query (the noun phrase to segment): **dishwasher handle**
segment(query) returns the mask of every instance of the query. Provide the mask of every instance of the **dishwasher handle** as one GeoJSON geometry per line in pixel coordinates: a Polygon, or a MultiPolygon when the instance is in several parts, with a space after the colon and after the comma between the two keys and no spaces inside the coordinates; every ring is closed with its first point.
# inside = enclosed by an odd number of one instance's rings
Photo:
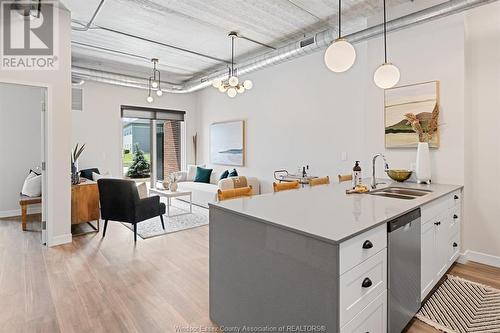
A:
{"type": "Polygon", "coordinates": [[[403,227],[411,222],[420,218],[421,217],[421,213],[420,208],[418,208],[397,218],[388,222],[387,227],[388,225],[388,232],[392,232],[402,227],[403,227]]]}

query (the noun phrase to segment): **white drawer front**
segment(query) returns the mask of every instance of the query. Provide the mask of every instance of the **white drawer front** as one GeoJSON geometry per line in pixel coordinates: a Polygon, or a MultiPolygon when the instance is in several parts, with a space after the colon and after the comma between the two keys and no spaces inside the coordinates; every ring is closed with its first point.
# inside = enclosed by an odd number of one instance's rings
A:
{"type": "Polygon", "coordinates": [[[455,210],[450,210],[449,216],[449,227],[450,229],[448,234],[453,235],[460,232],[461,218],[461,211],[457,209],[453,209],[455,210]]]}
{"type": "Polygon", "coordinates": [[[366,232],[344,242],[340,244],[340,275],[341,275],[362,262],[371,257],[387,246],[387,225],[383,224],[366,232]]]}
{"type": "Polygon", "coordinates": [[[384,291],[373,301],[365,308],[353,319],[341,329],[341,333],[387,333],[387,292],[384,291]]]}
{"type": "Polygon", "coordinates": [[[452,206],[453,202],[453,195],[449,194],[424,205],[421,208],[421,219],[422,223],[425,223],[432,219],[434,219],[438,216],[443,214],[445,212],[452,206]]]}
{"type": "Polygon", "coordinates": [[[456,190],[458,191],[453,192],[451,196],[453,201],[452,202],[452,207],[455,208],[460,209],[462,200],[462,191],[460,190],[456,190]]]}
{"type": "Polygon", "coordinates": [[[342,327],[355,317],[359,313],[381,293],[387,289],[387,250],[385,247],[383,250],[347,272],[340,276],[340,327],[342,327]]]}

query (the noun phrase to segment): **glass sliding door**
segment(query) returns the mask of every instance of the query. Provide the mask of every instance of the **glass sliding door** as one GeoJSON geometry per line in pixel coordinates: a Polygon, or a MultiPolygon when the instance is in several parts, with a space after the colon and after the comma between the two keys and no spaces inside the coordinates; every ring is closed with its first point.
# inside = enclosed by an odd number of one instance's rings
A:
{"type": "Polygon", "coordinates": [[[166,110],[131,106],[122,106],[123,137],[122,154],[123,176],[127,178],[147,183],[152,187],[156,187],[169,177],[172,172],[181,170],[184,152],[183,141],[184,125],[183,121],[185,112],[181,111],[166,110]]]}
{"type": "Polygon", "coordinates": [[[151,120],[132,118],[122,118],[123,143],[122,152],[123,177],[129,179],[137,179],[143,181],[149,182],[151,171],[151,120]]]}

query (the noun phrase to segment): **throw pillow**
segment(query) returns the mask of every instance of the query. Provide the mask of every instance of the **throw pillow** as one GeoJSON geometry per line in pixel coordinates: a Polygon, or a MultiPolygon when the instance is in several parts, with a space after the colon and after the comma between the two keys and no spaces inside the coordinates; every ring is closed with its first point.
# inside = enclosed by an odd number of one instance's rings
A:
{"type": "Polygon", "coordinates": [[[234,177],[238,176],[238,173],[236,169],[232,169],[234,170],[230,171],[228,177],[234,177]]]}
{"type": "Polygon", "coordinates": [[[194,181],[194,179],[196,175],[197,169],[197,167],[200,167],[205,168],[205,165],[188,165],[186,180],[189,181],[194,181]]]}
{"type": "Polygon", "coordinates": [[[221,180],[227,178],[228,178],[229,174],[229,172],[230,171],[226,170],[225,171],[221,173],[219,180],[221,180]]]}
{"type": "Polygon", "coordinates": [[[213,170],[214,169],[206,169],[201,167],[197,167],[196,171],[196,175],[194,179],[194,182],[206,183],[210,183],[210,177],[213,170]]]}
{"type": "Polygon", "coordinates": [[[91,168],[89,169],[85,169],[80,171],[80,177],[87,178],[85,179],[92,180],[97,180],[93,178],[93,173],[95,173],[100,174],[99,169],[95,168],[91,168]]]}
{"type": "Polygon", "coordinates": [[[148,191],[146,183],[142,182],[142,183],[137,184],[137,189],[139,194],[139,198],[142,199],[147,198],[148,196],[148,191]]]}
{"type": "Polygon", "coordinates": [[[41,196],[42,192],[42,175],[37,175],[34,171],[30,171],[23,184],[21,194],[30,197],[37,197],[41,196]]]}

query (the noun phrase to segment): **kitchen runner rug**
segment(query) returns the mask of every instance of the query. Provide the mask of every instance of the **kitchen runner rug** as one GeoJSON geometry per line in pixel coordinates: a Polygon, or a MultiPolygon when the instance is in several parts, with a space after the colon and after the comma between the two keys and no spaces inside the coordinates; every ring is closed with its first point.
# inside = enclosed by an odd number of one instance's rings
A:
{"type": "Polygon", "coordinates": [[[447,279],[442,284],[428,300],[416,315],[417,318],[439,330],[449,333],[500,333],[500,290],[451,275],[447,275],[447,279]]]}

